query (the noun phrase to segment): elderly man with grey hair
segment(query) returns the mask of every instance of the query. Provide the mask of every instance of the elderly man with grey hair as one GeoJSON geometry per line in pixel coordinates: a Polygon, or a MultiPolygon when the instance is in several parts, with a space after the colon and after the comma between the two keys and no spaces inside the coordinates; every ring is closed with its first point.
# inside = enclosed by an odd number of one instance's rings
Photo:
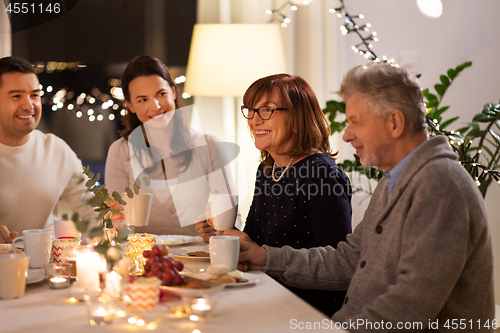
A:
{"type": "Polygon", "coordinates": [[[276,248],[241,242],[240,269],[260,269],[289,285],[302,288],[340,290],[348,288],[343,307],[333,317],[339,326],[357,332],[402,330],[416,332],[441,332],[455,329],[470,332],[494,331],[493,265],[491,241],[485,206],[476,185],[457,160],[445,137],[427,138],[424,106],[420,84],[408,71],[388,64],[373,64],[354,67],[345,74],[340,92],[346,103],[346,116],[349,124],[342,139],[351,143],[364,166],[374,166],[386,172],[375,190],[362,220],[353,233],[335,249],[328,247],[295,250],[289,247],[276,248]]]}

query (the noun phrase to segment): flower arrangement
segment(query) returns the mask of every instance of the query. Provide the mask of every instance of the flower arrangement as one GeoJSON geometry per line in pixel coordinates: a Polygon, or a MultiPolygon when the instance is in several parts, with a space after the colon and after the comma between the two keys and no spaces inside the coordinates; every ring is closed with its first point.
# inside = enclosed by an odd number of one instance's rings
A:
{"type": "MultiPolygon", "coordinates": [[[[129,228],[119,228],[114,239],[110,239],[108,231],[111,230],[115,231],[113,220],[118,221],[123,220],[123,214],[121,210],[127,203],[117,191],[113,191],[110,196],[105,184],[99,184],[100,176],[98,172],[95,176],[88,166],[83,168],[83,174],[89,178],[84,184],[93,195],[88,199],[83,199],[85,203],[90,205],[98,215],[97,217],[99,221],[98,225],[88,230],[91,225],[91,217],[88,216],[80,217],[78,213],[74,213],[71,218],[74,222],[78,231],[84,233],[88,231],[88,238],[100,240],[94,248],[94,250],[102,255],[106,258],[109,270],[113,267],[115,262],[121,259],[125,248],[119,243],[127,240],[130,230],[129,228]]],[[[138,194],[143,183],[148,187],[151,181],[147,176],[142,179],[137,178],[131,190],[129,187],[123,186],[125,192],[128,198],[133,198],[134,194],[138,194]]],[[[62,218],[68,218],[66,215],[62,218]]]]}

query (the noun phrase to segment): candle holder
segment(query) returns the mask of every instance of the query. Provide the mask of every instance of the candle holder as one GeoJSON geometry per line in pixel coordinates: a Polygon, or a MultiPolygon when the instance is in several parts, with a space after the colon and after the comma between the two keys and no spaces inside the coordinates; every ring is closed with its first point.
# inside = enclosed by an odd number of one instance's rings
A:
{"type": "Polygon", "coordinates": [[[187,308],[189,312],[189,319],[192,321],[204,321],[210,319],[213,315],[215,307],[219,299],[217,295],[208,295],[198,298],[186,297],[182,297],[182,300],[187,304],[187,308]]]}
{"type": "Polygon", "coordinates": [[[97,295],[93,294],[84,294],[83,297],[87,307],[88,317],[90,325],[97,326],[105,326],[112,323],[113,318],[115,310],[115,302],[108,295],[104,294],[97,295]]]}
{"type": "Polygon", "coordinates": [[[50,289],[61,289],[68,288],[70,284],[71,266],[68,264],[64,264],[50,263],[44,266],[45,270],[46,277],[48,281],[48,285],[50,289]]]}
{"type": "Polygon", "coordinates": [[[130,273],[134,275],[142,274],[144,271],[144,264],[146,263],[147,259],[143,257],[143,252],[146,250],[150,250],[155,245],[156,241],[156,235],[148,234],[134,234],[130,236],[128,241],[126,257],[131,259],[132,265],[130,273]]]}

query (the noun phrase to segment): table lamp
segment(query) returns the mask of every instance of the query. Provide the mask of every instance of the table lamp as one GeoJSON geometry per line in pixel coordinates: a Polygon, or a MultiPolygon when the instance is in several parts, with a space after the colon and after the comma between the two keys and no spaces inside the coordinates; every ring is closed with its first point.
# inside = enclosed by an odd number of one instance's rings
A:
{"type": "Polygon", "coordinates": [[[262,77],[273,74],[286,72],[286,65],[279,24],[196,24],[194,28],[186,72],[186,80],[184,91],[195,96],[211,96],[220,97],[231,96],[235,97],[242,96],[251,83],[262,77]]]}

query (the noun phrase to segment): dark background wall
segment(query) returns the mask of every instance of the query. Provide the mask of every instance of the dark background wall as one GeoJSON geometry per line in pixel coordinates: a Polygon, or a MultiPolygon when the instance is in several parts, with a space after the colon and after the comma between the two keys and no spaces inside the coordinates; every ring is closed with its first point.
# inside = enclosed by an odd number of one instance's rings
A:
{"type": "MultiPolygon", "coordinates": [[[[196,21],[196,0],[66,0],[61,2],[69,9],[60,16],[47,22],[31,27],[34,23],[30,17],[25,15],[11,15],[11,23],[13,28],[12,41],[12,54],[23,57],[34,63],[63,62],[77,62],[86,66],[76,70],[56,70],[52,72],[42,71],[38,74],[43,87],[52,86],[55,92],[62,88],[77,95],[83,93],[90,95],[96,89],[106,94],[110,94],[110,79],[119,78],[127,62],[140,54],[149,54],[157,57],[169,67],[174,77],[185,74],[193,26],[196,21]]],[[[53,133],[63,138],[83,161],[84,165],[90,164],[95,173],[99,172],[103,175],[105,159],[110,144],[119,137],[118,131],[121,127],[119,112],[122,106],[117,110],[101,110],[99,104],[87,105],[68,110],[67,105],[56,111],[52,110],[51,100],[46,98],[43,110],[42,122],[39,127],[42,131],[53,133]],[[95,115],[104,114],[104,120],[90,122],[86,111],[90,108],[95,109],[95,115]],[[84,114],[81,118],[77,118],[74,113],[80,109],[84,114]],[[109,113],[114,113],[117,117],[113,120],[108,120],[109,113]]]]}

